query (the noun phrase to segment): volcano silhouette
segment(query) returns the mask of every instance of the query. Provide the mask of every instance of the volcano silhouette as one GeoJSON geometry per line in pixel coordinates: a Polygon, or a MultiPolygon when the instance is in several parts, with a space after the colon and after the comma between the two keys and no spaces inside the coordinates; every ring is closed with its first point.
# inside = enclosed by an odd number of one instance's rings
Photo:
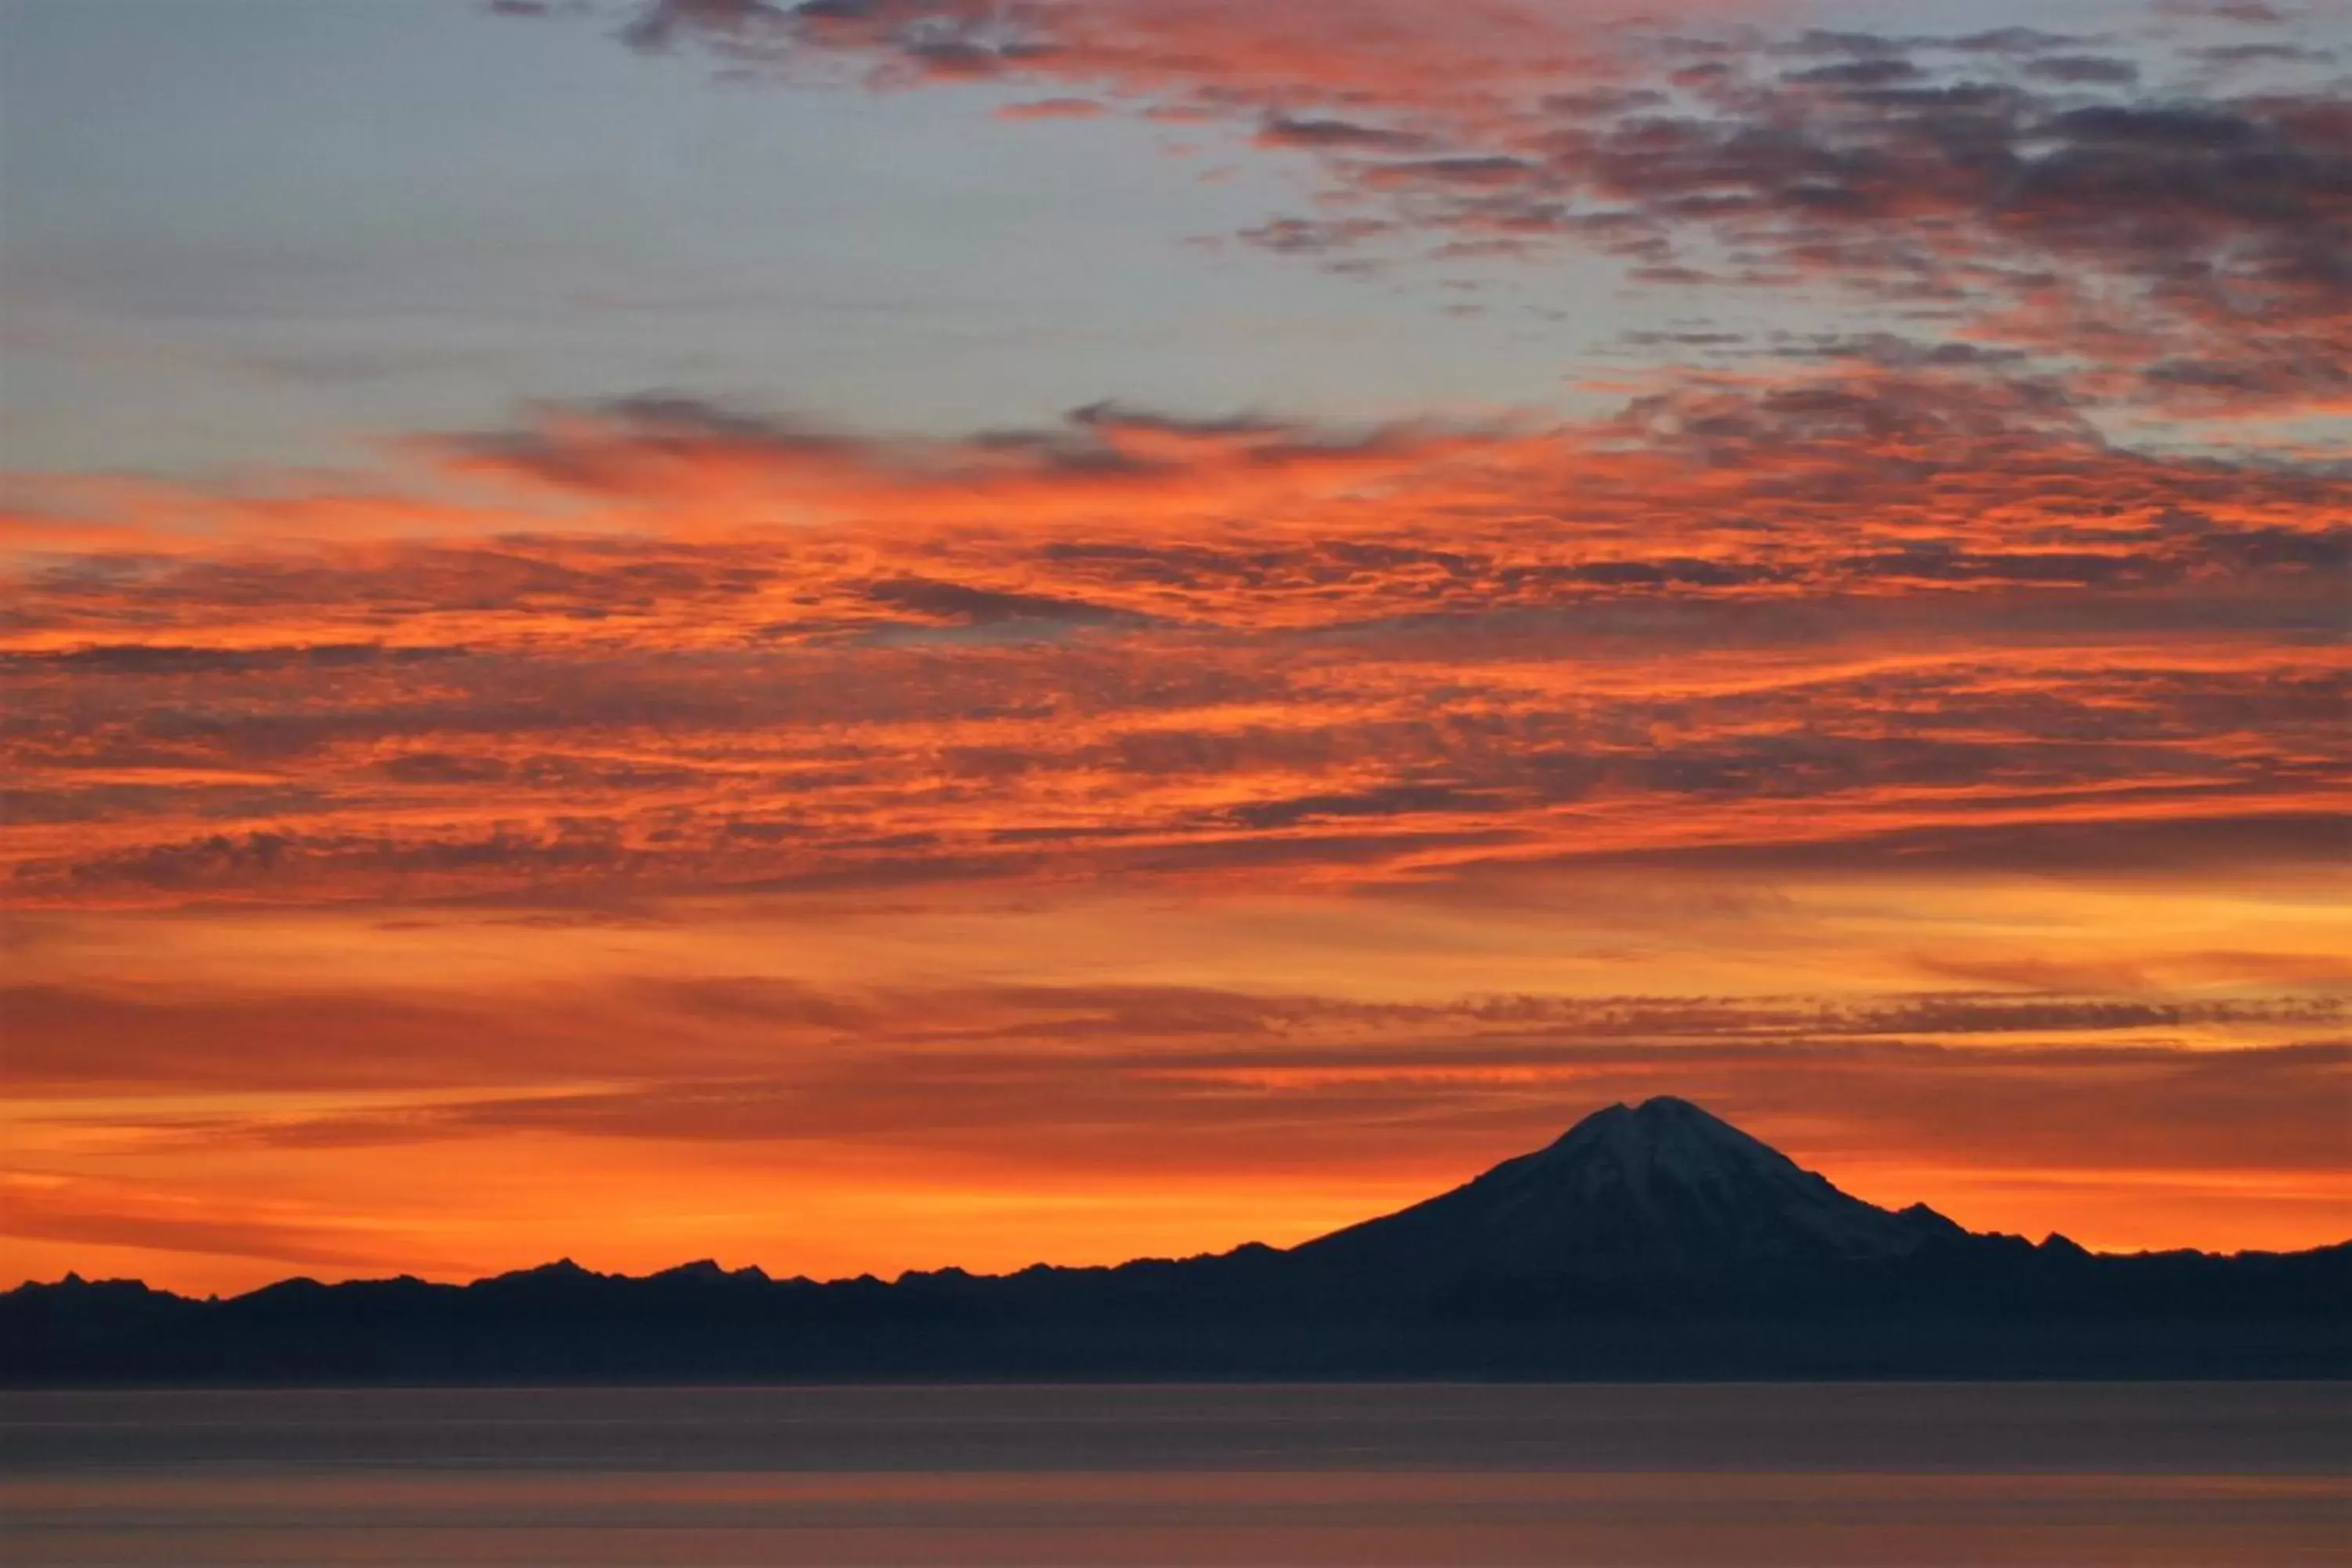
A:
{"type": "Polygon", "coordinates": [[[0,1384],[453,1382],[929,1378],[2116,1376],[2345,1376],[2352,1372],[2352,1243],[2294,1254],[2095,1255],[2066,1240],[1973,1233],[1922,1205],[1892,1211],[1860,1199],[1696,1105],[1669,1096],[1597,1110],[1554,1142],[1432,1199],[1284,1250],[1253,1243],[1221,1255],[982,1277],[954,1269],[825,1283],[698,1262],[641,1279],[597,1273],[567,1261],[457,1286],[416,1280],[285,1281],[234,1299],[194,1300],[126,1281],[29,1284],[0,1296],[0,1384]]]}
{"type": "Polygon", "coordinates": [[[1635,1106],[1613,1105],[1584,1119],[1550,1146],[1501,1163],[1462,1187],[1402,1211],[1321,1237],[1295,1250],[1303,1258],[1345,1260],[1350,1267],[1529,1277],[1898,1258],[1968,1233],[1923,1204],[1895,1213],[1852,1195],[1770,1147],[1684,1100],[1662,1096],[1635,1106]]]}

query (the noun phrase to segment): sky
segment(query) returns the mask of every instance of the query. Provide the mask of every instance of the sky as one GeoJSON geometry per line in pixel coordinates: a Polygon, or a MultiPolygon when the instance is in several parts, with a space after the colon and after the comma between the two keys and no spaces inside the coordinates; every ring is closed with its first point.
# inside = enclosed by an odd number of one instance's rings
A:
{"type": "Polygon", "coordinates": [[[810,1277],[1107,1261],[1296,1241],[1431,1194],[1621,1099],[1691,1097],[1871,1200],[2109,1249],[2304,1247],[2352,1236],[2345,633],[2352,518],[2352,6],[1913,0],[0,0],[0,876],[8,890],[0,1007],[0,1280],[118,1276],[225,1293],[290,1275],[468,1278],[561,1258],[636,1273],[701,1258],[810,1277]]]}

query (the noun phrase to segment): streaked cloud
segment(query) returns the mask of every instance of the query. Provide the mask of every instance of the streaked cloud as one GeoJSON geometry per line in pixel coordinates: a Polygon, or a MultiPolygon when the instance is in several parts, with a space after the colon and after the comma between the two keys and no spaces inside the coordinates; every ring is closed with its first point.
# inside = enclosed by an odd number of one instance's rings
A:
{"type": "Polygon", "coordinates": [[[16,888],[37,901],[372,898],[1120,874],[1230,880],[1270,867],[1340,884],[1441,879],[1483,863],[1745,852],[1830,867],[1906,863],[1946,838],[1999,858],[2004,834],[2047,854],[2067,834],[2122,833],[2152,867],[2204,860],[2201,836],[2235,832],[2221,853],[2299,854],[2325,846],[2340,799],[2342,668],[2323,639],[2337,616],[2352,489],[2327,472],[2140,454],[2106,445],[2054,394],[1966,373],[1840,373],[1754,387],[1713,379],[1646,395],[1595,426],[1420,424],[1340,430],[1264,417],[1193,421],[1100,406],[1058,428],[911,442],[828,433],[667,398],[553,415],[525,430],[412,444],[415,464],[344,493],[155,492],[84,550],[21,552],[6,666],[16,888]],[[373,538],[326,523],[364,505],[373,538]]]}

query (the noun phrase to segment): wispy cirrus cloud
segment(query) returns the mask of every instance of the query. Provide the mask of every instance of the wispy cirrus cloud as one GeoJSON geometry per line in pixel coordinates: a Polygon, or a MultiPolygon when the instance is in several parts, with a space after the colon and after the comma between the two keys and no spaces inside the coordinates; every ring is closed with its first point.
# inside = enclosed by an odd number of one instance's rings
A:
{"type": "Polygon", "coordinates": [[[2233,983],[2231,994],[2183,999],[2072,968],[2065,993],[2034,995],[2006,989],[1781,996],[1489,994],[1412,1002],[1164,984],[908,984],[832,987],[780,975],[707,973],[644,976],[465,994],[414,987],[285,994],[246,988],[21,984],[4,991],[16,1041],[1,1073],[17,1095],[451,1091],[477,1100],[520,1082],[583,1085],[782,1083],[778,1071],[869,1079],[875,1052],[903,1061],[885,1079],[967,1069],[1046,1074],[1083,1060],[1089,1071],[1219,1082],[1328,1076],[1457,1077],[1475,1086],[1521,1069],[1567,1073],[1665,1052],[1673,1058],[1799,1062],[1861,1047],[1914,1054],[2021,1050],[2011,1065],[2186,1053],[2210,1039],[2263,1049],[2342,1033],[2347,968],[2305,953],[2296,973],[2248,954],[2182,954],[2172,959],[2233,983]],[[321,1011],[351,1018],[327,1050],[317,1044],[321,1011]],[[2292,978],[2306,988],[2284,994],[2259,989],[2292,978]]]}

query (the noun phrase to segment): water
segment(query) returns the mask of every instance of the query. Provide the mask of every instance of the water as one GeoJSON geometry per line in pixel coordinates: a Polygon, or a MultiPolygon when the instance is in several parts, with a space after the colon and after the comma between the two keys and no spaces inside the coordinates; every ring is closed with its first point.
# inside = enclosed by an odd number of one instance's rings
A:
{"type": "Polygon", "coordinates": [[[16,1393],[0,1396],[0,1561],[9,1564],[2326,1564],[2352,1561],[2352,1388],[2340,1384],[2046,1384],[972,1387],[16,1393]]]}

